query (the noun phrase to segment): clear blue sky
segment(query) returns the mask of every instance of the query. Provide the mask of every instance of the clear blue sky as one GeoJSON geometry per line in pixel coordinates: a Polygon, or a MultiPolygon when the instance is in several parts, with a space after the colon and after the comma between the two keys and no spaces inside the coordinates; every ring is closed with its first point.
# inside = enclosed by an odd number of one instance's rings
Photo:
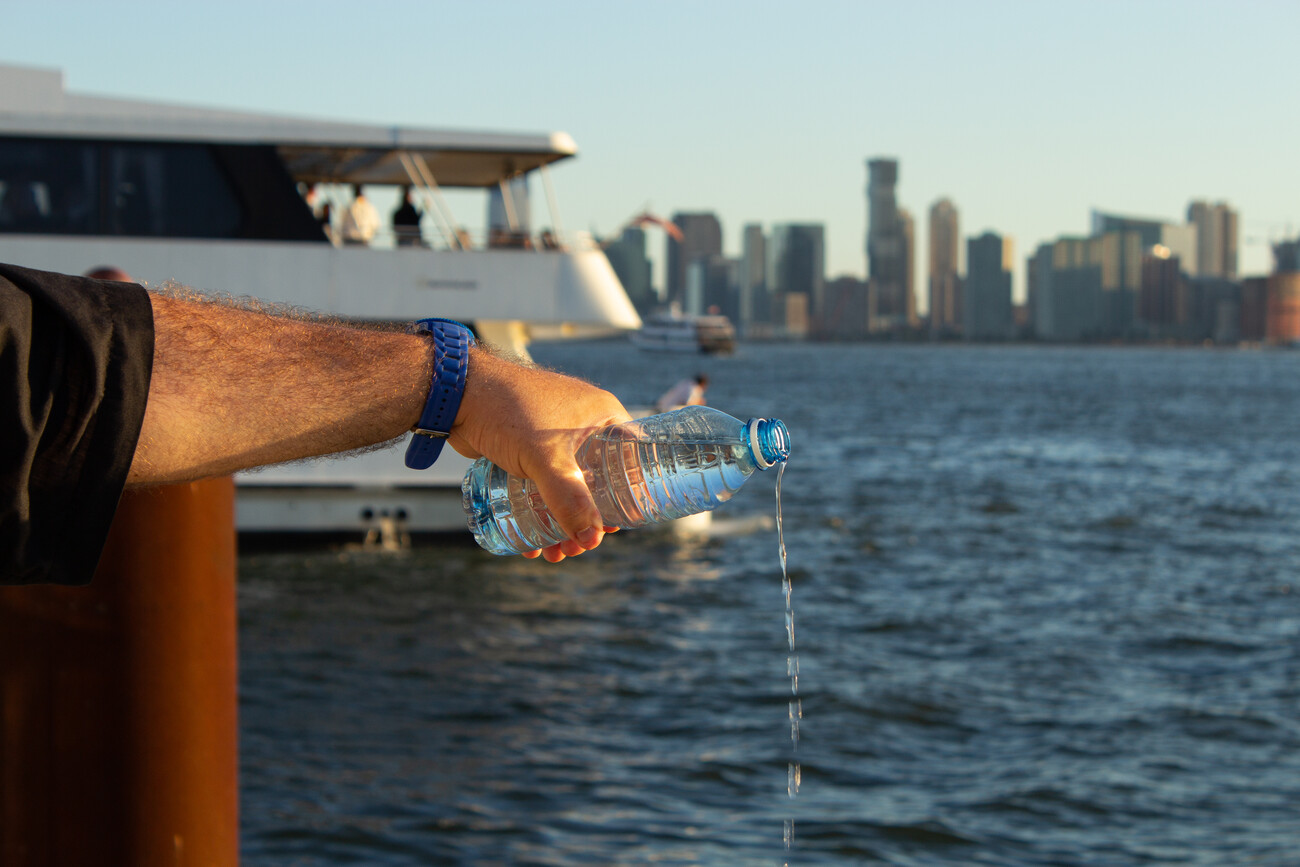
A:
{"type": "Polygon", "coordinates": [[[0,62],[60,68],[74,91],[392,124],[530,132],[564,130],[577,140],[580,156],[556,169],[554,176],[565,227],[610,234],[648,203],[656,213],[713,209],[722,220],[727,253],[737,253],[743,223],[820,222],[826,225],[828,275],[865,273],[865,159],[887,155],[900,159],[899,199],[918,221],[918,295],[924,308],[926,214],[937,197],[950,196],[959,209],[963,237],[995,230],[1016,239],[1017,294],[1023,291],[1023,259],[1040,241],[1087,230],[1092,207],[1180,221],[1191,198],[1225,199],[1241,212],[1243,273],[1262,273],[1272,266],[1267,240],[1300,231],[1300,120],[1295,87],[1300,4],[1292,0],[1132,0],[1083,3],[935,0],[907,2],[787,2],[711,0],[642,2],[438,2],[85,2],[0,0],[5,39],[0,62]]]}

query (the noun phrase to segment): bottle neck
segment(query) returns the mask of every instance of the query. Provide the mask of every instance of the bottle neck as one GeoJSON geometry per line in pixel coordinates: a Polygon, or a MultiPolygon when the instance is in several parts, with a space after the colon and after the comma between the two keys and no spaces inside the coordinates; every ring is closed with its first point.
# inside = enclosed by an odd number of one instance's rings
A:
{"type": "Polygon", "coordinates": [[[746,426],[751,454],[758,469],[766,470],[778,463],[784,463],[788,458],[790,447],[789,431],[780,419],[771,419],[751,418],[746,426]]]}

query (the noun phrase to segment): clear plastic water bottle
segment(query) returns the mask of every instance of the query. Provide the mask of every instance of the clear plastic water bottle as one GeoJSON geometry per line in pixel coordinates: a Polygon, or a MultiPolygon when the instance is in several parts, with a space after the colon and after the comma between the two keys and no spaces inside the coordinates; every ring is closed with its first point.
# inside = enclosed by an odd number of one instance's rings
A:
{"type": "MultiPolygon", "coordinates": [[[[754,418],[745,423],[711,407],[691,406],[675,411],[611,426],[592,435],[575,455],[606,526],[630,528],[667,521],[709,510],[730,499],[756,470],[765,470],[788,459],[790,434],[782,421],[754,418]]],[[[551,515],[532,481],[512,476],[482,457],[469,470],[462,485],[463,503],[470,527],[479,545],[493,554],[512,554],[546,547],[569,538],[551,515]]]]}

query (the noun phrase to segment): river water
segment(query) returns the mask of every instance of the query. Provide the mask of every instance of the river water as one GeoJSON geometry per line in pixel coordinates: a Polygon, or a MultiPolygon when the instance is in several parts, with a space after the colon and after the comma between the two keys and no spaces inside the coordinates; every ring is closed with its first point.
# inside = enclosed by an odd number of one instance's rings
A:
{"type": "Polygon", "coordinates": [[[629,404],[648,404],[679,377],[708,371],[710,403],[739,417],[780,416],[794,445],[783,483],[784,524],[798,628],[801,790],[788,797],[790,683],[779,555],[771,522],[775,472],[757,476],[718,514],[718,537],[690,540],[651,530],[615,534],[598,551],[560,565],[486,555],[463,543],[392,555],[324,551],[247,555],[240,560],[242,850],[245,865],[371,865],[1077,865],[1300,864],[1300,354],[1180,349],[747,344],[731,359],[653,358],[615,342],[535,347],[538,361],[599,381],[629,404]],[[796,828],[788,854],[782,839],[786,819],[796,828]]]}

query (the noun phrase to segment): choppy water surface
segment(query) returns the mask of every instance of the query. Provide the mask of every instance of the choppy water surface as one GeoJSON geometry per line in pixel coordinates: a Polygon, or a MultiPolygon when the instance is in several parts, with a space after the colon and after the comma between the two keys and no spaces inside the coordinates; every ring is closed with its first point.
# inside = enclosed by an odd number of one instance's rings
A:
{"type": "MultiPolygon", "coordinates": [[[[781,496],[798,623],[801,791],[788,798],[790,684],[780,564],[773,529],[688,543],[649,530],[618,534],[596,552],[557,567],[450,545],[400,556],[327,553],[258,555],[241,559],[242,814],[245,864],[443,865],[782,864],[784,820],[795,820],[790,864],[950,865],[1297,864],[1300,848],[1300,355],[1182,350],[747,345],[734,359],[656,359],[615,344],[537,347],[538,360],[599,381],[630,404],[647,404],[682,375],[710,372],[710,402],[740,417],[776,415],[788,422],[794,445],[781,496]]],[[[772,515],[774,473],[756,477],[718,516],[772,515]]]]}

